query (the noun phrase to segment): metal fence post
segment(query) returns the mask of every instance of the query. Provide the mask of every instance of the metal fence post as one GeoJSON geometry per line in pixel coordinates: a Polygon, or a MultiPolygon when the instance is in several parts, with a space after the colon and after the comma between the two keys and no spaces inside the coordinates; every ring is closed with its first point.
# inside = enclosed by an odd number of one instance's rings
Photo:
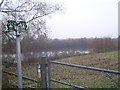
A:
{"type": "Polygon", "coordinates": [[[48,84],[50,86],[48,86],[50,90],[52,88],[51,75],[51,63],[49,59],[48,61],[48,84]]]}
{"type": "Polygon", "coordinates": [[[47,78],[46,75],[47,77],[46,70],[46,60],[47,62],[46,57],[42,57],[41,60],[41,79],[42,87],[43,89],[47,89],[47,78]]]}
{"type": "Polygon", "coordinates": [[[21,50],[20,45],[20,37],[18,35],[16,38],[16,57],[17,61],[18,75],[18,88],[21,90],[22,90],[23,86],[22,85],[22,71],[21,58],[21,52],[20,48],[21,50]]]}

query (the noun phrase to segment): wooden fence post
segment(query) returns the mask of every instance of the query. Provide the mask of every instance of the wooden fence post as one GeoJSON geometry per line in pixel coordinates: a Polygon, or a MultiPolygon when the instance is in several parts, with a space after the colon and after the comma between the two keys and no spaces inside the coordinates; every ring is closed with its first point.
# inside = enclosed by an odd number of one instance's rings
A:
{"type": "Polygon", "coordinates": [[[49,58],[48,63],[48,86],[49,84],[48,88],[49,86],[49,90],[51,90],[52,86],[51,77],[51,63],[49,58]]]}
{"type": "Polygon", "coordinates": [[[46,57],[42,57],[41,60],[41,79],[42,87],[43,89],[47,89],[47,79],[46,66],[46,61],[47,63],[46,57]]]}

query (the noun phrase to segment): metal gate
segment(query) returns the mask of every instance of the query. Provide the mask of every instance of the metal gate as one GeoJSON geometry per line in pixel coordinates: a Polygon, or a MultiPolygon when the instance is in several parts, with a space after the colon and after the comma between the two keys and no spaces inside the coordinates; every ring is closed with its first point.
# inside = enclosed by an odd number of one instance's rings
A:
{"type": "Polygon", "coordinates": [[[79,65],[74,64],[70,64],[62,62],[54,61],[50,60],[45,57],[42,57],[41,60],[42,60],[41,63],[41,76],[42,84],[42,88],[54,88],[52,86],[52,82],[58,83],[61,84],[72,87],[72,88],[76,88],[84,90],[88,90],[89,89],[81,86],[75,85],[74,85],[70,83],[65,82],[56,80],[56,79],[51,78],[51,71],[52,73],[51,69],[51,65],[54,64],[62,65],[72,67],[80,68],[85,69],[92,70],[96,71],[109,73],[116,74],[120,75],[120,72],[118,71],[104,69],[100,68],[90,67],[79,65]]]}

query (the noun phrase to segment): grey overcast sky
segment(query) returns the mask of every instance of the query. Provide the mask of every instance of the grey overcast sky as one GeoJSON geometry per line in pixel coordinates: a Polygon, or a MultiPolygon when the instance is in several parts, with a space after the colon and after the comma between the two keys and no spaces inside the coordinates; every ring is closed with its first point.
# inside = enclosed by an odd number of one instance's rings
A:
{"type": "Polygon", "coordinates": [[[49,19],[47,23],[49,27],[51,32],[50,32],[49,36],[52,38],[64,39],[68,38],[72,38],[95,37],[117,37],[118,35],[118,3],[120,0],[48,0],[50,1],[63,3],[63,5],[65,9],[65,13],[61,14],[56,14],[50,19],[49,19]]]}
{"type": "Polygon", "coordinates": [[[50,29],[49,37],[54,39],[55,38],[64,39],[68,38],[72,38],[95,37],[117,37],[118,35],[118,3],[120,0],[32,0],[35,1],[47,1],[59,3],[61,4],[62,2],[64,9],[65,7],[64,13],[58,13],[51,16],[53,17],[47,20],[47,24],[50,29]]]}

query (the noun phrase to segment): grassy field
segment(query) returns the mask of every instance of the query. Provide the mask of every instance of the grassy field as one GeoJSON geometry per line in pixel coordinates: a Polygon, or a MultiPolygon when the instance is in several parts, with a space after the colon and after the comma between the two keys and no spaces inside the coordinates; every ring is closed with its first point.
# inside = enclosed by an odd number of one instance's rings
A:
{"type": "MultiPolygon", "coordinates": [[[[85,87],[94,88],[117,88],[118,86],[118,75],[117,75],[106,73],[96,71],[81,69],[69,67],[68,66],[58,65],[52,64],[52,78],[63,81],[68,82],[73,84],[78,85],[85,87]]],[[[112,52],[100,53],[90,53],[92,54],[78,56],[72,57],[61,59],[60,59],[57,61],[64,62],[74,64],[84,65],[89,66],[100,68],[103,68],[113,70],[118,70],[118,52],[116,51],[112,52]]],[[[39,62],[39,61],[37,62],[27,63],[23,63],[22,66],[23,76],[26,76],[35,79],[37,79],[37,65],[39,62]]],[[[28,87],[26,86],[33,87],[37,87],[37,84],[32,83],[27,81],[24,81],[24,87],[28,87]]],[[[8,71],[17,73],[17,71],[16,66],[13,67],[5,69],[8,71]]],[[[63,87],[65,88],[66,86],[55,83],[52,83],[53,88],[54,87],[63,88],[63,87]]],[[[8,77],[13,79],[9,80],[9,82],[12,82],[17,83],[16,79],[18,78],[12,77],[8,77]]]]}
{"type": "MultiPolygon", "coordinates": [[[[82,69],[74,68],[66,66],[60,65],[52,65],[52,69],[53,73],[52,72],[52,77],[58,80],[60,80],[71,83],[82,86],[93,88],[106,88],[119,87],[117,86],[118,84],[118,75],[111,74],[95,71],[82,69]]],[[[118,70],[118,53],[116,52],[109,52],[105,53],[97,53],[86,55],[74,57],[66,58],[58,61],[63,62],[74,64],[76,64],[90,66],[99,68],[103,68],[113,70],[118,70]]],[[[57,85],[59,84],[54,84],[55,87],[59,86],[57,85]]],[[[62,86],[60,85],[60,87],[64,87],[62,86]]]]}

